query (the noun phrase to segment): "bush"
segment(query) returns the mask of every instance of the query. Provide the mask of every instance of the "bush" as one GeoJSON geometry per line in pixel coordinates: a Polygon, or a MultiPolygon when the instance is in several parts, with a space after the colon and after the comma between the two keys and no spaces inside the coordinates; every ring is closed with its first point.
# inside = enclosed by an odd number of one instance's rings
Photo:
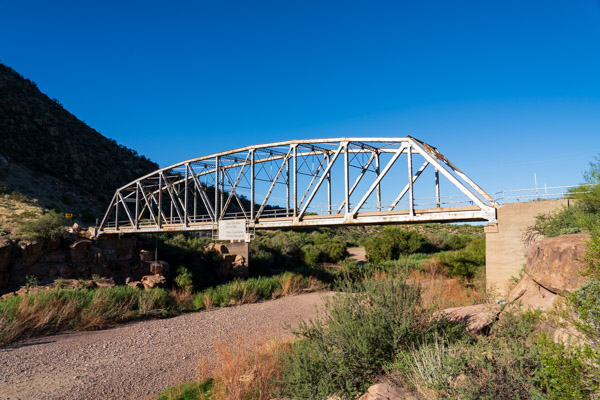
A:
{"type": "Polygon", "coordinates": [[[178,288],[191,292],[193,288],[192,274],[188,271],[186,267],[180,266],[177,270],[177,275],[174,280],[178,288]]]}
{"type": "Polygon", "coordinates": [[[426,248],[429,243],[423,234],[413,231],[402,230],[394,227],[385,227],[379,234],[368,239],[364,243],[364,245],[367,259],[372,262],[377,262],[389,260],[395,260],[404,254],[412,254],[422,252],[426,248]]]}
{"type": "Polygon", "coordinates": [[[539,351],[540,367],[535,376],[536,383],[547,399],[591,399],[593,394],[597,392],[600,387],[600,371],[598,367],[599,355],[598,350],[588,346],[581,347],[575,346],[570,347],[560,343],[556,343],[545,333],[536,338],[536,345],[539,351]]]}
{"type": "Polygon", "coordinates": [[[481,239],[473,239],[465,249],[452,252],[441,252],[437,257],[446,269],[447,275],[460,277],[464,279],[472,279],[476,274],[479,269],[485,266],[485,241],[481,239]]]}
{"type": "Polygon", "coordinates": [[[67,225],[66,219],[61,215],[53,211],[48,211],[48,212],[36,220],[23,223],[17,230],[17,233],[26,239],[32,240],[41,239],[59,239],[65,236],[65,225],[67,225]]]}
{"type": "Polygon", "coordinates": [[[189,400],[208,399],[212,398],[213,386],[213,379],[206,379],[199,382],[193,382],[183,383],[166,389],[159,394],[158,400],[189,400]]]}
{"type": "Polygon", "coordinates": [[[464,248],[474,239],[472,236],[457,234],[448,236],[443,242],[442,245],[442,250],[459,250],[464,248]]]}
{"type": "Polygon", "coordinates": [[[535,314],[506,313],[503,319],[494,325],[490,336],[480,336],[473,338],[463,335],[449,335],[447,330],[442,332],[436,331],[425,340],[417,341],[407,349],[401,349],[391,367],[391,372],[396,376],[409,382],[413,387],[421,392],[434,393],[433,397],[469,399],[515,399],[542,398],[536,395],[536,388],[532,381],[539,363],[536,349],[532,346],[531,337],[536,328],[539,317],[535,314]]]}
{"type": "Polygon", "coordinates": [[[381,280],[369,279],[360,283],[345,282],[344,293],[338,295],[326,303],[326,313],[324,319],[300,324],[298,335],[303,339],[296,343],[291,354],[287,358],[283,380],[285,386],[283,395],[295,398],[324,398],[332,394],[350,396],[361,392],[377,374],[382,372],[382,366],[391,360],[397,348],[405,346],[412,340],[417,328],[422,322],[423,314],[419,308],[420,292],[418,287],[406,284],[403,277],[393,279],[381,280]]]}

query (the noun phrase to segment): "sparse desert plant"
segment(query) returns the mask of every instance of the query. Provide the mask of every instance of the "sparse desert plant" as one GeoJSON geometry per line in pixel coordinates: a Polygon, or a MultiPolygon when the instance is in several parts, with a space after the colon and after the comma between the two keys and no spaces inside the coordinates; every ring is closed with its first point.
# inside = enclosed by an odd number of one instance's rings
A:
{"type": "Polygon", "coordinates": [[[48,211],[48,212],[36,220],[23,223],[17,230],[17,234],[26,239],[32,240],[39,239],[58,239],[65,236],[65,231],[66,219],[61,215],[53,211],[48,211]]]}
{"type": "Polygon", "coordinates": [[[348,396],[358,394],[392,357],[396,348],[407,344],[415,329],[422,321],[423,316],[419,307],[420,295],[418,286],[407,285],[403,277],[396,277],[392,279],[369,279],[360,283],[346,281],[344,293],[335,296],[333,300],[326,302],[326,313],[324,317],[300,325],[298,336],[303,339],[294,344],[292,353],[287,357],[285,372],[283,378],[285,389],[282,395],[294,398],[324,398],[333,394],[348,396]]]}
{"type": "Polygon", "coordinates": [[[208,400],[213,399],[213,380],[210,378],[197,382],[186,382],[166,389],[159,394],[158,400],[208,400]]]}
{"type": "Polygon", "coordinates": [[[238,339],[232,343],[214,343],[218,356],[214,366],[207,360],[201,360],[199,371],[199,381],[213,380],[213,399],[232,400],[244,399],[267,400],[273,398],[273,394],[283,372],[283,359],[282,355],[288,352],[291,344],[274,341],[270,341],[252,350],[246,346],[242,345],[243,341],[238,339]]]}
{"type": "Polygon", "coordinates": [[[185,266],[180,266],[177,270],[177,275],[174,280],[178,288],[185,291],[191,292],[193,288],[193,284],[192,275],[185,266]]]}
{"type": "Polygon", "coordinates": [[[442,252],[437,255],[438,260],[445,266],[447,275],[452,276],[457,276],[464,279],[471,280],[477,273],[477,271],[485,266],[485,241],[480,239],[474,239],[464,249],[456,251],[442,252]]]}
{"type": "Polygon", "coordinates": [[[163,289],[155,289],[142,291],[126,286],[115,286],[96,289],[64,289],[57,287],[51,290],[41,290],[35,293],[22,296],[15,296],[6,300],[0,301],[0,344],[4,344],[21,338],[57,332],[68,329],[85,330],[102,328],[119,321],[124,321],[149,315],[165,315],[170,311],[170,305],[168,295],[163,289]]]}

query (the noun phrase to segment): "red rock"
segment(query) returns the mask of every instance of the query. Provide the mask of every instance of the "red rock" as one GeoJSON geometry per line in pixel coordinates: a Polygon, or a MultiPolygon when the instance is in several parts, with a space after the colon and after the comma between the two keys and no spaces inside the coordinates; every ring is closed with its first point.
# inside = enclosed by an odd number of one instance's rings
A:
{"type": "Polygon", "coordinates": [[[166,283],[166,279],[164,276],[160,275],[147,275],[142,277],[141,282],[143,284],[145,289],[151,289],[156,287],[160,287],[160,288],[164,287],[166,283]]]}
{"type": "Polygon", "coordinates": [[[476,305],[462,307],[450,308],[441,311],[436,315],[444,315],[449,320],[455,322],[464,322],[470,332],[477,333],[482,333],[496,320],[501,308],[501,305],[491,304],[480,304],[476,305]]]}
{"type": "Polygon", "coordinates": [[[533,308],[543,310],[547,310],[551,308],[557,296],[555,293],[549,291],[537,283],[526,273],[516,287],[511,290],[507,299],[507,303],[520,303],[525,308],[533,308]]]}
{"type": "Polygon", "coordinates": [[[525,272],[537,283],[553,293],[571,293],[588,279],[580,275],[584,267],[584,259],[589,236],[585,234],[573,234],[571,235],[562,235],[552,238],[547,238],[532,244],[528,252],[525,272]]]}

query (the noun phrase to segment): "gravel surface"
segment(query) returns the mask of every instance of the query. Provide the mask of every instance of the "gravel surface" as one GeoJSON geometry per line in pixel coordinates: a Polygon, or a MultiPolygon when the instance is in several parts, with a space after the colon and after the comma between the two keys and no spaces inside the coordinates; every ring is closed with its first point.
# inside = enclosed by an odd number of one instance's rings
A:
{"type": "Polygon", "coordinates": [[[300,321],[314,317],[317,309],[322,307],[322,297],[332,295],[328,293],[312,293],[281,298],[277,300],[182,315],[174,318],[136,322],[101,331],[68,333],[31,339],[0,348],[0,399],[154,399],[165,387],[196,378],[198,365],[201,359],[214,360],[215,354],[213,343],[230,341],[237,338],[250,347],[272,338],[288,338],[292,336],[289,327],[296,327],[300,321]]]}

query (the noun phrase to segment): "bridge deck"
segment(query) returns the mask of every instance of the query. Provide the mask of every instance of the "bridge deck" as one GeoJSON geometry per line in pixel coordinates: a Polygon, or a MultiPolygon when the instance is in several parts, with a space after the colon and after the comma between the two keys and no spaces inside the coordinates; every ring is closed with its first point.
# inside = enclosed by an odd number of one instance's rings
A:
{"type": "MultiPolygon", "coordinates": [[[[415,209],[412,216],[409,210],[370,212],[359,213],[354,216],[343,214],[305,215],[300,219],[292,217],[271,217],[258,219],[254,224],[248,224],[256,229],[276,229],[302,227],[349,226],[353,225],[417,223],[438,222],[457,222],[488,221],[487,217],[478,206],[464,206],[460,207],[415,209]]],[[[217,228],[211,220],[202,222],[193,222],[186,225],[179,223],[163,223],[159,228],[154,224],[140,224],[137,229],[133,225],[105,226],[102,234],[119,234],[191,231],[211,231],[217,228]]]]}

